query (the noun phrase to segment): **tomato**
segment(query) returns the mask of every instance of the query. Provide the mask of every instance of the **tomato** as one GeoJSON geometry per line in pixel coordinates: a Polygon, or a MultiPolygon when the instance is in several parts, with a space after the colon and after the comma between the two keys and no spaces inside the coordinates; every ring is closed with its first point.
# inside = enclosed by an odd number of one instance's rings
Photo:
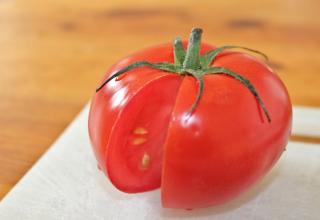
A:
{"type": "Polygon", "coordinates": [[[92,100],[89,117],[89,133],[95,155],[101,168],[106,174],[115,187],[124,192],[133,193],[149,191],[160,187],[163,207],[192,209],[225,203],[239,195],[263,177],[278,160],[285,148],[291,131],[292,109],[287,90],[277,75],[259,59],[245,53],[225,51],[236,47],[232,46],[216,48],[208,44],[200,44],[202,30],[194,29],[191,34],[189,43],[176,40],[174,45],[164,44],[135,53],[112,66],[106,74],[92,100]]]}

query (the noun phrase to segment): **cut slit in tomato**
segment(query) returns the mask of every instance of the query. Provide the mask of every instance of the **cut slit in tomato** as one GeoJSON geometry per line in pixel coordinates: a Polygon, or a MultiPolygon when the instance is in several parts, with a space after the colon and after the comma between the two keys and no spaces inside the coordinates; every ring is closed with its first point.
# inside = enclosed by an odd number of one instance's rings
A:
{"type": "Polygon", "coordinates": [[[117,188],[124,192],[133,193],[156,189],[160,187],[162,171],[163,149],[171,115],[178,91],[182,78],[178,76],[168,75],[153,81],[143,88],[129,101],[120,114],[116,124],[112,132],[108,147],[107,160],[107,171],[110,179],[117,188]]]}

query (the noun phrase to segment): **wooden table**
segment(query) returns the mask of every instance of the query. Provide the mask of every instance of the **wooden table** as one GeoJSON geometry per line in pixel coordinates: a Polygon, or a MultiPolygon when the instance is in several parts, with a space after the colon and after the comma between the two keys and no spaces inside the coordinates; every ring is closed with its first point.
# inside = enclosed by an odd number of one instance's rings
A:
{"type": "Polygon", "coordinates": [[[176,35],[186,37],[193,26],[198,26],[204,29],[204,39],[217,45],[230,44],[243,45],[261,50],[270,56],[271,64],[286,84],[295,105],[320,106],[320,42],[320,18],[319,14],[320,2],[316,0],[281,1],[277,0],[250,1],[191,1],[181,0],[177,1],[163,0],[156,4],[152,1],[113,1],[31,0],[27,1],[9,0],[0,0],[0,172],[0,199],[4,196],[45,151],[89,99],[102,75],[111,64],[128,53],[161,42],[170,41],[176,35]]]}

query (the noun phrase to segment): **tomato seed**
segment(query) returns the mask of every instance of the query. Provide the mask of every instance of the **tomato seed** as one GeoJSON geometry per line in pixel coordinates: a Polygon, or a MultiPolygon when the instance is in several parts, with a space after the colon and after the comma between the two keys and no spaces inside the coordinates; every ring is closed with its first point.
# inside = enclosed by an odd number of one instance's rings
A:
{"type": "Polygon", "coordinates": [[[138,128],[135,128],[133,132],[134,134],[143,135],[148,133],[148,132],[145,128],[141,127],[136,127],[138,128]]]}
{"type": "Polygon", "coordinates": [[[132,144],[135,145],[140,145],[146,142],[146,139],[144,138],[138,137],[140,138],[137,138],[133,139],[132,144]]]}
{"type": "Polygon", "coordinates": [[[149,167],[150,163],[150,156],[146,153],[144,153],[144,154],[141,161],[141,168],[143,169],[147,169],[149,167]]]}

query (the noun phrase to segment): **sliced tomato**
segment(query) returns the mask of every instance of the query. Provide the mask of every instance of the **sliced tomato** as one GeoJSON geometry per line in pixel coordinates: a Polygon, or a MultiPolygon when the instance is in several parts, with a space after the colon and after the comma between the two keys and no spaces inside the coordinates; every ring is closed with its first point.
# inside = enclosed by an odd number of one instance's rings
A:
{"type": "Polygon", "coordinates": [[[161,181],[163,151],[163,147],[171,115],[172,110],[182,78],[172,75],[167,75],[153,81],[144,86],[128,103],[119,115],[118,119],[115,123],[110,140],[107,158],[107,169],[110,179],[118,189],[127,192],[139,192],[159,188],[161,181]]]}
{"type": "MultiPolygon", "coordinates": [[[[141,68],[137,71],[132,71],[132,73],[112,81],[108,84],[99,92],[94,95],[91,103],[88,124],[89,134],[93,149],[99,165],[104,172],[106,172],[106,156],[108,149],[111,132],[121,112],[127,104],[129,100],[137,94],[140,89],[153,80],[168,74],[163,72],[153,71],[147,68],[141,68]]],[[[151,62],[173,62],[172,46],[168,44],[164,44],[162,45],[139,52],[125,58],[111,67],[103,78],[104,80],[117,71],[125,66],[140,60],[147,60],[151,62]]]]}
{"type": "MultiPolygon", "coordinates": [[[[246,87],[234,78],[220,74],[204,75],[204,91],[198,106],[192,114],[187,114],[197,95],[197,81],[192,77],[143,67],[132,70],[105,85],[93,98],[89,118],[89,132],[92,145],[100,167],[119,190],[131,193],[147,191],[161,187],[163,206],[173,208],[197,208],[226,202],[240,194],[261,178],[275,163],[285,148],[291,129],[291,104],[286,88],[270,68],[257,59],[242,53],[224,52],[217,57],[212,65],[227,68],[240,74],[252,82],[265,104],[272,118],[272,122],[268,123],[267,119],[256,98],[246,87]]],[[[173,50],[171,44],[164,44],[132,55],[113,66],[105,76],[104,80],[117,71],[135,62],[143,60],[154,63],[161,62],[173,62],[173,50]]],[[[201,48],[202,54],[214,47],[202,43],[201,48]]]]}

